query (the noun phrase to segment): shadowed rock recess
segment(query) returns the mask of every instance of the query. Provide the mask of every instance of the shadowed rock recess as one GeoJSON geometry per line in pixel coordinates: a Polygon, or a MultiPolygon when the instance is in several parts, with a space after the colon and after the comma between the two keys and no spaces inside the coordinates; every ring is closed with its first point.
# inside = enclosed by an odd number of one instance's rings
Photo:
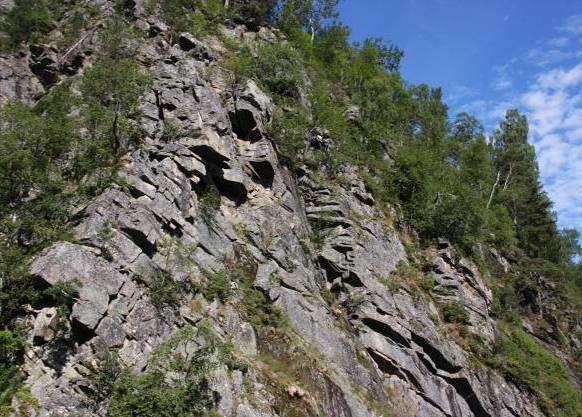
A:
{"type": "MultiPolygon", "coordinates": [[[[223,37],[230,36],[252,44],[276,37],[268,27],[252,32],[234,24],[221,35],[198,38],[187,33],[172,35],[159,17],[146,15],[139,0],[132,8],[131,23],[148,35],[135,41],[136,62],[154,79],[140,102],[141,143],[122,157],[117,183],[71,211],[72,239],[49,245],[31,261],[30,272],[42,289],[76,280],[78,288],[63,329],[55,306],[31,310],[22,370],[28,399],[15,395],[11,416],[108,416],[112,389],[101,386],[105,363],[115,362],[112,378],[145,375],[161,367],[168,387],[195,376],[170,368],[168,357],[185,362],[198,357],[205,365],[197,393],[208,393],[207,411],[220,416],[253,417],[298,416],[361,417],[386,416],[437,417],[544,417],[532,394],[472,357],[441,318],[443,306],[455,305],[467,314],[465,327],[471,337],[478,337],[484,346],[495,344],[496,328],[491,315],[492,293],[478,267],[460,256],[449,241],[440,240],[422,274],[431,281],[430,293],[398,277],[414,261],[407,253],[398,219],[381,210],[355,168],[344,166],[342,182],[321,181],[321,174],[305,166],[292,170],[282,163],[269,130],[277,111],[273,100],[252,80],[236,80],[222,65],[223,37]]],[[[80,36],[80,42],[71,51],[56,45],[36,45],[23,54],[0,54],[0,103],[15,100],[32,103],[69,77],[73,79],[91,66],[99,44],[99,23],[80,36]]],[[[306,138],[304,152],[322,152],[334,142],[328,131],[314,129],[306,138]]]]}

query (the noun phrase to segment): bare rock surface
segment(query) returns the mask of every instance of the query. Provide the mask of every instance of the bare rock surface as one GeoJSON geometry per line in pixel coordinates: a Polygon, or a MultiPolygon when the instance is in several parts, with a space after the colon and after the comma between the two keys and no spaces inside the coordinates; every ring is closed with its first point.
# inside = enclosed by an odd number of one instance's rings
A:
{"type": "MultiPolygon", "coordinates": [[[[40,404],[32,416],[104,415],[86,405],[89,370],[105,351],[116,350],[125,364],[139,373],[145,370],[154,351],[182,329],[207,320],[220,337],[230,341],[252,365],[244,384],[240,371],[221,370],[214,377],[213,390],[219,394],[221,414],[240,417],[275,417],[277,398],[268,389],[258,355],[267,342],[232,304],[205,298],[200,294],[187,294],[178,309],[158,309],[146,288],[168,269],[176,281],[199,281],[206,273],[220,271],[228,258],[254,265],[252,286],[285,312],[291,330],[317,359],[318,382],[309,387],[290,385],[287,401],[300,401],[307,415],[366,417],[379,416],[378,403],[395,410],[396,415],[423,417],[542,417],[531,397],[489,369],[474,367],[461,347],[445,335],[435,302],[406,287],[392,287],[389,281],[409,259],[401,238],[356,173],[348,167],[340,184],[322,184],[306,167],[297,176],[281,165],[267,129],[273,117],[273,102],[254,82],[247,82],[230,93],[225,89],[227,73],[217,62],[218,51],[188,34],[181,34],[173,46],[158,39],[166,29],[162,23],[147,22],[151,37],[139,45],[138,58],[154,77],[153,89],[142,98],[142,125],[147,135],[143,146],[127,154],[119,174],[125,181],[125,187],[113,186],[74,213],[74,242],[60,242],[44,250],[33,262],[31,272],[45,286],[76,280],[80,285],[70,313],[71,340],[58,340],[51,308],[35,313],[32,337],[36,343],[26,352],[26,383],[40,404]],[[184,247],[194,247],[190,264],[173,263],[164,248],[169,237],[184,247]],[[176,122],[180,135],[169,140],[164,135],[164,121],[176,122]],[[205,195],[210,189],[217,193],[218,205],[209,208],[205,195]],[[315,233],[320,247],[308,242],[315,233]]],[[[496,336],[490,315],[491,294],[477,268],[466,260],[457,258],[449,242],[442,241],[432,265],[437,302],[458,301],[468,312],[471,330],[491,343],[496,336]]],[[[19,59],[0,58],[0,100],[31,100],[52,82],[50,48],[33,52],[38,64],[33,71],[19,59]]],[[[334,145],[328,131],[315,130],[305,146],[325,151],[334,145]]],[[[202,347],[199,339],[183,348],[190,353],[202,347]]]]}

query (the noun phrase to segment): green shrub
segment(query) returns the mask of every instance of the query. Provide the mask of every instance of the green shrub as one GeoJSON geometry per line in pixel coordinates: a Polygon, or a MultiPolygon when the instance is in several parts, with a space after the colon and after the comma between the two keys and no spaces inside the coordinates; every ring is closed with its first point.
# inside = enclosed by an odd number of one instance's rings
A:
{"type": "Polygon", "coordinates": [[[209,376],[218,366],[225,365],[232,369],[246,370],[245,365],[236,359],[231,346],[223,341],[205,322],[201,322],[197,328],[187,326],[180,330],[166,342],[154,351],[146,372],[141,374],[136,374],[127,369],[119,371],[119,367],[113,366],[102,367],[106,375],[97,379],[106,389],[101,392],[110,398],[107,415],[111,417],[132,417],[136,416],[149,417],[208,417],[217,415],[215,409],[219,399],[210,387],[209,376]],[[185,355],[185,345],[190,346],[200,336],[205,345],[192,354],[185,355]]]}
{"type": "Polygon", "coordinates": [[[163,119],[163,131],[161,139],[167,142],[174,142],[178,140],[186,135],[186,133],[180,126],[177,122],[171,119],[163,119]]]}
{"type": "Polygon", "coordinates": [[[448,323],[469,324],[469,316],[465,308],[462,303],[456,302],[449,302],[441,305],[441,309],[443,316],[444,321],[448,323]]]}
{"type": "Polygon", "coordinates": [[[431,274],[427,274],[429,275],[425,275],[425,276],[421,282],[420,286],[422,290],[426,292],[427,294],[431,294],[434,289],[436,285],[434,278],[431,274]]]}
{"type": "MultiPolygon", "coordinates": [[[[166,22],[176,33],[183,32],[189,32],[197,36],[204,36],[217,31],[219,25],[224,19],[224,4],[222,0],[162,0],[160,6],[162,16],[166,22]]],[[[149,4],[148,9],[152,12],[153,6],[149,4]]]]}
{"type": "Polygon", "coordinates": [[[194,264],[193,255],[197,249],[197,245],[185,245],[176,238],[165,234],[159,241],[159,247],[158,248],[160,267],[149,276],[144,276],[141,274],[134,274],[132,278],[145,287],[152,303],[158,309],[163,311],[165,308],[176,309],[184,299],[186,295],[192,293],[195,289],[192,280],[191,271],[194,264]]]}
{"type": "Polygon", "coordinates": [[[183,385],[174,386],[164,382],[165,378],[164,374],[160,372],[151,372],[139,375],[125,371],[115,385],[112,394],[107,416],[114,417],[132,417],[136,416],[149,417],[206,417],[210,415],[208,411],[216,406],[215,400],[211,392],[206,378],[192,380],[183,385]]]}
{"type": "Polygon", "coordinates": [[[212,184],[207,184],[205,183],[200,185],[197,190],[198,192],[198,199],[201,210],[204,215],[208,216],[212,216],[214,212],[220,209],[221,203],[221,196],[219,191],[216,186],[212,184]]]}
{"type": "Polygon", "coordinates": [[[264,292],[247,284],[243,286],[242,290],[243,294],[241,302],[241,311],[244,319],[252,324],[256,327],[269,327],[282,328],[287,326],[287,319],[283,311],[270,300],[264,292]]]}
{"type": "Polygon", "coordinates": [[[205,282],[202,286],[201,292],[207,300],[212,301],[217,298],[224,303],[232,294],[231,282],[228,273],[223,269],[215,272],[207,272],[204,274],[205,282]]]}
{"type": "Polygon", "coordinates": [[[244,319],[259,329],[265,327],[283,328],[287,326],[287,318],[283,311],[269,299],[268,295],[261,289],[255,287],[254,283],[256,272],[256,265],[247,259],[248,254],[242,254],[235,263],[235,261],[227,260],[228,274],[231,282],[237,283],[238,287],[238,295],[237,299],[240,311],[244,319]]]}
{"type": "Polygon", "coordinates": [[[281,42],[276,43],[261,45],[254,55],[249,48],[244,48],[238,52],[235,56],[225,63],[225,66],[231,70],[239,77],[253,78],[273,94],[282,98],[298,98],[305,84],[302,61],[301,55],[289,44],[281,42]]]}
{"type": "MultiPolygon", "coordinates": [[[[24,42],[37,42],[53,28],[53,24],[54,16],[50,6],[52,2],[44,0],[16,0],[14,6],[2,20],[0,24],[0,30],[6,32],[9,38],[8,47],[15,47],[24,42]]],[[[55,1],[54,5],[61,2],[55,1]]]]}
{"type": "Polygon", "coordinates": [[[24,350],[26,339],[16,332],[8,330],[0,330],[0,416],[3,409],[10,410],[11,400],[21,386],[22,378],[18,365],[21,356],[24,350]]]}
{"type": "Polygon", "coordinates": [[[153,275],[150,280],[146,281],[143,276],[137,274],[133,276],[134,280],[144,285],[147,290],[150,300],[155,307],[160,310],[167,308],[174,308],[178,307],[183,299],[185,290],[184,284],[176,280],[171,271],[165,270],[158,270],[153,275]]]}
{"type": "Polygon", "coordinates": [[[88,365],[89,373],[88,378],[89,384],[87,396],[93,409],[98,409],[103,403],[111,398],[117,382],[123,371],[123,367],[116,352],[106,352],[96,365],[88,365]]]}
{"type": "Polygon", "coordinates": [[[519,328],[502,325],[498,337],[492,364],[506,373],[508,377],[519,385],[535,394],[543,411],[551,416],[560,417],[582,417],[582,392],[570,381],[568,373],[558,358],[542,347],[529,335],[519,328]]]}
{"type": "Polygon", "coordinates": [[[283,163],[293,168],[299,166],[305,146],[305,139],[308,131],[311,125],[308,119],[305,109],[299,106],[297,106],[287,111],[277,109],[273,118],[273,122],[268,131],[269,136],[273,138],[280,155],[283,163]]]}

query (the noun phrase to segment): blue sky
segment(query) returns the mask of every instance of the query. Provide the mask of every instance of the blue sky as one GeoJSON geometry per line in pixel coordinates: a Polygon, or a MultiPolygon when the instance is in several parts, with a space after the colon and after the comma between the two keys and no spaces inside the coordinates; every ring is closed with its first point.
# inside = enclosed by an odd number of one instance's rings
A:
{"type": "Polygon", "coordinates": [[[392,41],[404,50],[406,54],[402,64],[402,76],[412,84],[422,83],[442,87],[452,116],[461,110],[477,116],[490,132],[503,117],[507,108],[514,107],[527,114],[530,122],[530,140],[536,147],[541,174],[546,189],[554,202],[561,227],[577,227],[582,233],[582,0],[343,0],[340,4],[340,20],[352,27],[354,40],[361,40],[367,37],[381,37],[392,41]]]}

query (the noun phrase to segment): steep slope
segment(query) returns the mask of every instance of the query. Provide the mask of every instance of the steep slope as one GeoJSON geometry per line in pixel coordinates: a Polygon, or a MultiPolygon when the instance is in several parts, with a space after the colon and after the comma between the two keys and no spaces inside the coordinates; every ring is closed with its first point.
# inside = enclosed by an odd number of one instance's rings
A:
{"type": "MultiPolygon", "coordinates": [[[[138,63],[152,75],[152,86],[140,100],[142,144],[122,157],[116,182],[90,201],[74,207],[70,219],[75,235],[68,241],[56,242],[34,258],[30,270],[42,289],[75,280],[80,285],[68,316],[62,319],[52,304],[29,310],[28,342],[22,367],[29,394],[14,396],[12,416],[127,415],[131,407],[155,407],[142,415],[203,415],[213,409],[218,415],[244,417],[291,416],[370,416],[467,417],[544,416],[532,395],[477,360],[463,340],[475,338],[485,347],[493,345],[497,331],[491,315],[492,294],[476,265],[460,256],[444,238],[434,250],[425,250],[423,268],[417,268],[421,255],[407,248],[397,214],[388,215],[380,210],[354,167],[344,165],[340,182],[303,166],[295,172],[283,165],[268,128],[276,111],[272,99],[251,80],[233,82],[233,75],[221,66],[220,57],[228,51],[223,40],[212,36],[203,41],[185,33],[173,38],[159,18],[142,15],[137,7],[134,25],[149,35],[133,43],[138,63]],[[461,335],[442,319],[455,307],[469,333],[461,335]],[[185,388],[188,412],[171,399],[185,388]],[[154,403],[178,408],[159,411],[154,403]]],[[[70,76],[61,66],[45,77],[67,52],[53,45],[45,48],[39,61],[34,48],[24,57],[3,56],[7,69],[2,76],[2,100],[35,101],[44,89],[70,76]]],[[[80,36],[83,42],[66,58],[81,63],[75,71],[88,69],[99,45],[99,30],[80,36]]],[[[248,45],[276,40],[278,35],[265,27],[253,33],[240,26],[225,30],[224,37],[243,38],[248,45]]],[[[325,129],[313,129],[305,140],[305,152],[326,152],[335,142],[325,129]]]]}

